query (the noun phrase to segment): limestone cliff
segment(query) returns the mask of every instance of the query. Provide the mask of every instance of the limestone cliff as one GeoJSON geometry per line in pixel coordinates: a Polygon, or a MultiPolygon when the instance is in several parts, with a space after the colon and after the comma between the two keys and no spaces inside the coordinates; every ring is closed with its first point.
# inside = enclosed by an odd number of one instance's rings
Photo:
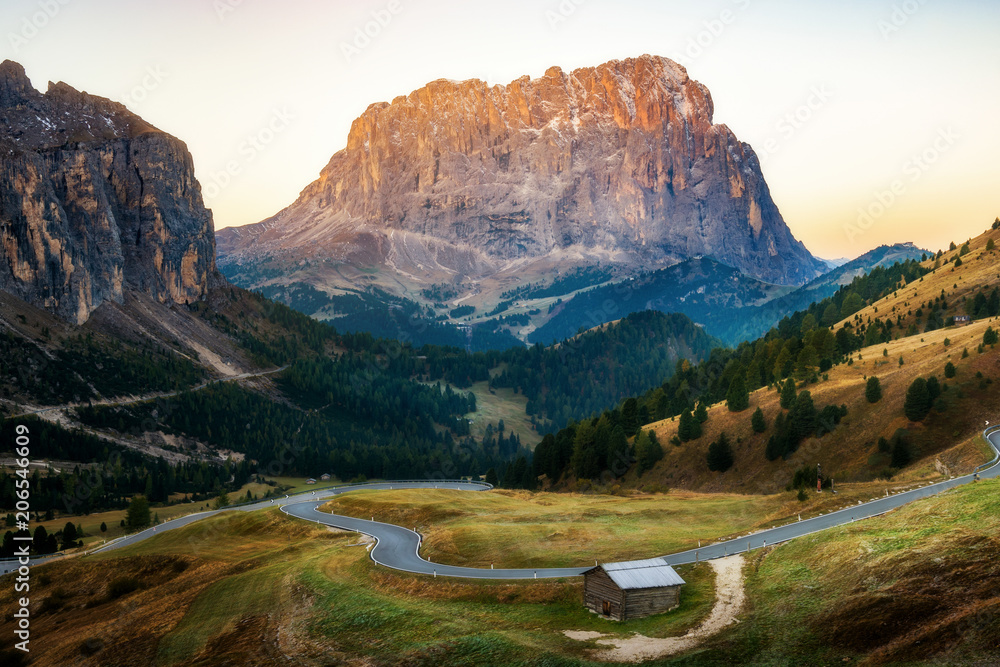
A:
{"type": "Polygon", "coordinates": [[[295,203],[271,219],[252,227],[220,232],[220,262],[237,264],[281,257],[287,267],[315,259],[392,267],[411,277],[429,269],[477,278],[538,258],[567,255],[642,270],[666,267],[693,256],[708,255],[749,275],[774,283],[801,284],[820,274],[824,268],[790,232],[771,197],[753,150],[723,125],[713,124],[713,101],[706,87],[690,78],[683,67],[664,58],[645,56],[567,72],[552,67],[539,79],[521,78],[504,87],[476,80],[460,82],[440,80],[390,103],[373,104],[354,123],[346,144],[295,203]]]}
{"type": "Polygon", "coordinates": [[[0,289],[76,323],[84,323],[98,306],[107,301],[122,302],[124,289],[138,289],[163,302],[187,303],[202,298],[215,271],[215,245],[212,215],[204,206],[190,154],[182,142],[154,128],[116,102],[77,91],[63,83],[51,84],[44,95],[34,89],[21,66],[6,60],[0,67],[0,289]]]}

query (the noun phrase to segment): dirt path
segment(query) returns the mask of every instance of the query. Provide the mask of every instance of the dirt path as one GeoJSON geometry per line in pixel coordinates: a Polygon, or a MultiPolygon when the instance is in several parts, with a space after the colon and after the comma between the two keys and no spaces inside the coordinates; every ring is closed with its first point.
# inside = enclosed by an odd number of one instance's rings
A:
{"type": "MultiPolygon", "coordinates": [[[[598,639],[597,643],[612,649],[593,651],[592,658],[612,662],[639,662],[671,656],[694,648],[703,640],[716,634],[734,622],[745,601],[743,571],[743,557],[738,555],[722,559],[709,562],[716,574],[716,603],[705,621],[682,637],[672,638],[651,638],[636,634],[629,638],[618,638],[598,639]]],[[[566,630],[565,635],[573,639],[586,640],[604,636],[596,633],[580,633],[566,630]]]]}

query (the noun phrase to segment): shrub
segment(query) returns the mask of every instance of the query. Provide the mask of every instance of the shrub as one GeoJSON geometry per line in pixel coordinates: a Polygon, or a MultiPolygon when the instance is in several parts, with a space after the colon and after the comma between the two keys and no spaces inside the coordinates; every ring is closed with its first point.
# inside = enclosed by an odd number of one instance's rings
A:
{"type": "Polygon", "coordinates": [[[137,590],[140,588],[140,582],[135,576],[123,576],[113,580],[108,584],[107,595],[109,600],[117,599],[137,590]]]}
{"type": "Polygon", "coordinates": [[[744,378],[742,374],[737,374],[731,383],[729,389],[727,396],[727,403],[728,409],[732,412],[741,412],[749,408],[749,395],[744,378]]]}
{"type": "Polygon", "coordinates": [[[984,334],[983,343],[985,345],[996,345],[998,342],[998,333],[991,327],[989,327],[984,334]]]}
{"type": "Polygon", "coordinates": [[[908,433],[904,430],[900,428],[893,437],[892,442],[892,466],[897,469],[902,468],[911,463],[913,459],[913,454],[912,447],[909,441],[908,433]]]}
{"type": "Polygon", "coordinates": [[[780,406],[786,410],[791,408],[795,401],[797,396],[795,383],[793,379],[789,378],[782,387],[780,398],[780,406]]]}
{"type": "Polygon", "coordinates": [[[714,472],[725,472],[731,468],[734,462],[733,452],[726,434],[724,432],[719,435],[718,439],[709,446],[707,457],[707,461],[709,469],[714,472]]]}
{"type": "Polygon", "coordinates": [[[871,404],[877,403],[881,400],[883,395],[879,377],[870,377],[868,380],[865,394],[867,401],[871,404]]]}
{"type": "Polygon", "coordinates": [[[904,412],[908,419],[915,422],[923,421],[929,413],[931,408],[932,402],[928,388],[927,381],[922,378],[917,378],[908,389],[904,405],[904,412]]]}
{"type": "Polygon", "coordinates": [[[945,367],[944,373],[946,378],[949,379],[956,377],[957,371],[956,367],[952,362],[948,362],[945,367]]]}

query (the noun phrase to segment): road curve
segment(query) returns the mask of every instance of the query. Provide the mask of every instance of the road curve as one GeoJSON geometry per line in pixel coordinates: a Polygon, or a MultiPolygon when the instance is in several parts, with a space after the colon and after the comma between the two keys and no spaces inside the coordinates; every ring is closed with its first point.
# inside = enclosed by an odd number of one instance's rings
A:
{"type": "MultiPolygon", "coordinates": [[[[267,500],[224,510],[216,510],[187,515],[115,541],[90,553],[101,553],[132,545],[166,531],[188,525],[204,518],[224,512],[241,511],[246,512],[275,507],[290,516],[332,527],[358,532],[375,538],[377,542],[370,556],[377,564],[403,571],[428,575],[490,580],[545,579],[578,576],[591,567],[523,569],[483,569],[436,564],[425,560],[418,555],[421,539],[418,533],[399,526],[320,512],[318,508],[330,498],[355,490],[436,489],[482,491],[490,489],[490,485],[468,482],[413,481],[374,483],[330,488],[284,498],[267,500]]],[[[760,548],[884,514],[916,500],[929,497],[973,481],[974,475],[970,474],[883,498],[806,520],[755,533],[751,535],[665,556],[668,563],[677,565],[715,559],[760,548]]],[[[983,433],[996,454],[994,460],[976,470],[981,479],[1000,478],[1000,426],[983,433]]],[[[0,575],[11,571],[12,562],[0,563],[0,575]]],[[[53,558],[32,559],[31,565],[41,564],[53,558]]]]}
{"type": "MultiPolygon", "coordinates": [[[[419,556],[420,536],[413,531],[393,525],[323,513],[318,510],[321,502],[309,501],[289,504],[281,508],[286,514],[325,525],[355,531],[374,537],[378,542],[371,555],[374,562],[402,571],[443,576],[483,579],[518,579],[567,577],[581,574],[592,566],[576,568],[508,569],[497,570],[449,566],[428,562],[419,556]]],[[[720,558],[784,542],[828,529],[881,515],[914,501],[972,482],[975,475],[971,474],[882,498],[827,514],[739,538],[669,555],[664,557],[672,566],[720,558]]],[[[1000,477],[1000,430],[987,430],[984,435],[997,455],[993,461],[977,470],[981,479],[1000,477]]],[[[418,484],[399,488],[425,488],[418,484]]],[[[449,485],[440,488],[457,488],[463,485],[449,485]]]]}

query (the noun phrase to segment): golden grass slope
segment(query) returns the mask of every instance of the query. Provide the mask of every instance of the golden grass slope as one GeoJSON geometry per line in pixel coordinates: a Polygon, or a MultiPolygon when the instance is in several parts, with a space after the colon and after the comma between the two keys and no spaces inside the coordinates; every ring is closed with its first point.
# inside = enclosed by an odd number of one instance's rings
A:
{"type": "MultiPolygon", "coordinates": [[[[818,410],[827,405],[847,405],[849,413],[842,424],[825,438],[807,440],[789,461],[768,462],[763,453],[771,431],[761,435],[753,433],[750,423],[752,413],[759,405],[771,426],[780,409],[777,390],[762,389],[752,394],[750,410],[731,414],[725,404],[712,405],[702,438],[676,447],[670,444],[679,423],[671,419],[646,426],[657,432],[666,456],[653,470],[637,480],[633,471],[623,482],[623,486],[643,488],[675,487],[703,491],[774,492],[788,484],[797,468],[822,464],[825,473],[842,482],[869,481],[889,466],[888,457],[878,455],[876,447],[879,437],[891,438],[898,428],[909,429],[917,446],[918,468],[933,466],[937,457],[943,457],[938,473],[947,468],[949,474],[966,473],[984,460],[971,442],[987,423],[1000,421],[1000,350],[987,347],[982,354],[977,351],[987,327],[1000,328],[1000,320],[981,320],[964,327],[950,327],[866,348],[856,355],[854,365],[839,364],[817,383],[799,386],[811,392],[818,410]],[[935,376],[950,387],[943,397],[948,407],[944,412],[935,411],[922,423],[911,423],[902,412],[906,390],[916,378],[935,376]],[[735,452],[735,467],[723,474],[709,472],[705,461],[708,445],[723,431],[731,438],[735,452]],[[873,375],[880,379],[885,397],[873,406],[864,397],[866,380],[873,375]],[[943,370],[949,361],[959,369],[956,379],[946,381],[943,370]],[[964,443],[969,443],[965,450],[943,454],[964,443]]],[[[962,298],[972,298],[977,289],[1000,287],[1000,253],[984,249],[990,239],[1000,243],[1000,229],[973,239],[961,267],[946,264],[858,313],[860,319],[905,315],[902,328],[893,329],[898,336],[915,320],[917,308],[945,292],[950,315],[965,313],[962,298]]],[[[958,254],[958,250],[945,254],[943,261],[958,254]]],[[[925,266],[934,267],[933,258],[925,266]]]]}

